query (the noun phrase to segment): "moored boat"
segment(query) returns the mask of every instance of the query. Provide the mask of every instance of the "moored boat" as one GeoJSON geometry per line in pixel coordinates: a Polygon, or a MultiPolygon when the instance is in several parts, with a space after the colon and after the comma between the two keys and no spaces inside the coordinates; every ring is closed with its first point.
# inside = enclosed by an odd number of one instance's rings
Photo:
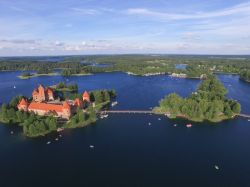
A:
{"type": "Polygon", "coordinates": [[[62,132],[64,129],[65,128],[57,128],[57,132],[62,132]]]}
{"type": "Polygon", "coordinates": [[[116,101],[114,102],[112,102],[111,105],[113,107],[119,103],[116,101]]]}

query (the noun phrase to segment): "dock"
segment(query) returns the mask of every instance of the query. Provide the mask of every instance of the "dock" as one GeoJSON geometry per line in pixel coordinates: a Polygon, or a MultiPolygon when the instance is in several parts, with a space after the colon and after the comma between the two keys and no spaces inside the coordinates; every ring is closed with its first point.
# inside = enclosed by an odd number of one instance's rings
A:
{"type": "Polygon", "coordinates": [[[237,114],[236,116],[244,118],[249,118],[250,120],[250,114],[244,114],[240,113],[242,114],[237,114]]]}

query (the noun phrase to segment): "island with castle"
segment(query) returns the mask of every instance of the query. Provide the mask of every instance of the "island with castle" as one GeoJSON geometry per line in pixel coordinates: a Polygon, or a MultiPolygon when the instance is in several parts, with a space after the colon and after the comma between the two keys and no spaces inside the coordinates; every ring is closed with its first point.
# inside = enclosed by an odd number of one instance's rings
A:
{"type": "Polygon", "coordinates": [[[82,127],[95,122],[97,119],[96,114],[103,109],[107,110],[110,105],[111,99],[116,96],[115,90],[95,90],[90,92],[86,91],[82,93],[76,93],[78,92],[64,94],[66,93],[57,90],[53,87],[45,87],[41,84],[39,87],[34,89],[32,93],[32,97],[30,98],[23,96],[18,96],[12,99],[9,104],[3,104],[1,108],[0,117],[0,121],[6,124],[18,125],[23,127],[23,132],[26,136],[33,137],[41,136],[57,130],[61,130],[65,128],[73,128],[82,127]]]}

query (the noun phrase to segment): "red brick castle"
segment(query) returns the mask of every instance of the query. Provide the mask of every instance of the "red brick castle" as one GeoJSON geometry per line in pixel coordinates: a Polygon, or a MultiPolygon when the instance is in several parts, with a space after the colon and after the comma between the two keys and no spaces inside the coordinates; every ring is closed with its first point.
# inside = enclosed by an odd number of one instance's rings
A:
{"type": "Polygon", "coordinates": [[[74,114],[79,106],[83,110],[83,108],[85,104],[90,102],[90,98],[89,94],[86,90],[82,95],[82,99],[77,98],[73,101],[71,100],[61,101],[55,100],[55,97],[53,89],[49,88],[45,88],[45,87],[41,85],[36,89],[34,90],[32,94],[33,100],[29,103],[26,99],[22,98],[18,105],[18,109],[27,112],[33,112],[38,115],[51,115],[51,114],[56,117],[59,117],[68,119],[72,116],[73,112],[74,114]]]}

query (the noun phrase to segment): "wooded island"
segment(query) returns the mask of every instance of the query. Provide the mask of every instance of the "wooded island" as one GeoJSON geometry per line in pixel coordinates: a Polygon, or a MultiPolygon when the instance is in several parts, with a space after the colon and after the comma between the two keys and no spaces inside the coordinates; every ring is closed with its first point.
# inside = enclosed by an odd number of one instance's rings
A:
{"type": "Polygon", "coordinates": [[[169,116],[167,117],[174,118],[185,118],[194,121],[201,122],[206,120],[213,122],[218,122],[227,119],[233,118],[235,115],[240,113],[241,109],[241,105],[237,101],[228,99],[226,96],[227,91],[221,82],[214,76],[209,76],[205,81],[204,79],[198,87],[197,91],[193,93],[187,98],[183,98],[177,94],[173,93],[168,95],[163,99],[159,103],[159,107],[154,107],[154,112],[160,114],[165,114],[169,116]]]}

